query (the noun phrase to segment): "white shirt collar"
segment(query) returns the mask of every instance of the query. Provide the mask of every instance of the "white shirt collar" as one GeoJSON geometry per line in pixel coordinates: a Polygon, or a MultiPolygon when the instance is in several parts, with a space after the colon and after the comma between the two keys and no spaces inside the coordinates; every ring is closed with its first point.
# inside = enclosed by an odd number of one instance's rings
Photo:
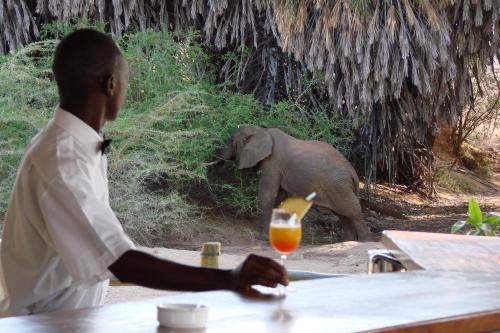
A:
{"type": "Polygon", "coordinates": [[[55,111],[53,120],[56,125],[62,128],[68,132],[80,142],[91,147],[95,147],[97,153],[104,139],[96,131],[87,124],[80,119],[74,115],[58,106],[55,111]]]}

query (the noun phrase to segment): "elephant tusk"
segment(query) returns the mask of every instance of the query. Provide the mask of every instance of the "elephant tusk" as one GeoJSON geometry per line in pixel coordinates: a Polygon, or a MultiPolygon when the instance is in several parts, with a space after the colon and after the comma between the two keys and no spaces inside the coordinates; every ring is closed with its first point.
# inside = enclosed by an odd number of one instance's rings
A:
{"type": "Polygon", "coordinates": [[[228,160],[221,159],[217,159],[217,160],[209,162],[203,163],[204,166],[210,166],[215,165],[226,162],[228,160]]]}
{"type": "Polygon", "coordinates": [[[309,201],[313,200],[316,196],[316,192],[312,192],[312,193],[308,195],[305,199],[308,201],[309,201]]]}

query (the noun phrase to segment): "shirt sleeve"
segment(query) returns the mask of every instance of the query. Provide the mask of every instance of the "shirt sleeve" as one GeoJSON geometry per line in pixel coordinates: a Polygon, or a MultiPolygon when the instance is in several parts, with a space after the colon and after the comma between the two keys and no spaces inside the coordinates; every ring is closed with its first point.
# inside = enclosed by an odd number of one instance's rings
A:
{"type": "Polygon", "coordinates": [[[112,275],[107,268],[127,251],[135,248],[134,244],[124,232],[122,227],[108,203],[104,200],[99,199],[88,180],[78,176],[76,179],[66,180],[58,178],[53,180],[44,194],[40,197],[40,207],[54,249],[60,256],[66,268],[73,279],[73,284],[78,287],[88,286],[107,279],[112,275]]]}

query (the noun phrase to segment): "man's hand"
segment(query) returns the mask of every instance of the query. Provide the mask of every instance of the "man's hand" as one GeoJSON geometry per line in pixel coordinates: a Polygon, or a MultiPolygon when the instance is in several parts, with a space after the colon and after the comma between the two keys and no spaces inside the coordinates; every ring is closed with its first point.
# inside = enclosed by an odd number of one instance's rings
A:
{"type": "Polygon", "coordinates": [[[261,285],[269,287],[276,287],[278,283],[284,285],[288,285],[288,277],[287,272],[284,267],[272,259],[251,254],[246,259],[246,260],[231,272],[231,290],[236,291],[246,291],[250,290],[252,285],[261,285]]]}

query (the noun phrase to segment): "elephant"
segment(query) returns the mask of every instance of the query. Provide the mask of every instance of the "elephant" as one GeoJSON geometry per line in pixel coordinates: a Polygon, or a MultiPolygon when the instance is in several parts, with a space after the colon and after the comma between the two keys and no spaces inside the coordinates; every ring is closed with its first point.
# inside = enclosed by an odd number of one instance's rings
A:
{"type": "Polygon", "coordinates": [[[343,239],[364,241],[371,240],[371,233],[364,222],[360,203],[358,198],[359,182],[358,177],[354,169],[344,156],[329,144],[319,141],[306,141],[297,139],[276,128],[265,128],[254,126],[246,126],[237,128],[219,153],[219,158],[225,161],[231,160],[235,161],[239,169],[258,167],[261,171],[258,187],[258,202],[261,213],[260,217],[261,237],[266,238],[273,209],[288,195],[296,195],[304,197],[313,192],[317,194],[313,200],[314,204],[328,208],[338,215],[343,225],[343,239]]]}

